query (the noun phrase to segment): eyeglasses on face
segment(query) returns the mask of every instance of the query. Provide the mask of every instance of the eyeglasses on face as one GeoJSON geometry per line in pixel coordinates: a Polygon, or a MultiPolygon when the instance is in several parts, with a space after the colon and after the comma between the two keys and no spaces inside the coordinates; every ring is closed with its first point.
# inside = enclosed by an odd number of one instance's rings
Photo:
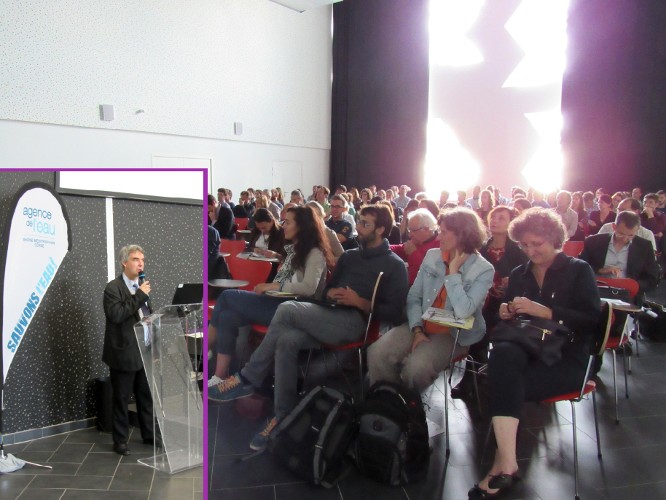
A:
{"type": "Polygon", "coordinates": [[[426,226],[420,226],[420,227],[412,229],[410,228],[406,229],[411,233],[415,233],[420,231],[430,229],[426,226]]]}
{"type": "Polygon", "coordinates": [[[370,228],[374,226],[375,224],[374,222],[366,220],[360,219],[357,225],[362,227],[365,228],[370,228]]]}
{"type": "Polygon", "coordinates": [[[340,205],[330,205],[331,209],[341,209],[345,208],[344,206],[340,205]]]}

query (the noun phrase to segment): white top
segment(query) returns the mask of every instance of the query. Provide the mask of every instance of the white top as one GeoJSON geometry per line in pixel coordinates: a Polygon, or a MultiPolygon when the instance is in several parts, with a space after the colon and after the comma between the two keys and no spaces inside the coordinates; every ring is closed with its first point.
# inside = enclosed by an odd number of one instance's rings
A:
{"type": "Polygon", "coordinates": [[[256,241],[254,245],[257,248],[264,249],[268,249],[269,235],[260,234],[256,241]]]}

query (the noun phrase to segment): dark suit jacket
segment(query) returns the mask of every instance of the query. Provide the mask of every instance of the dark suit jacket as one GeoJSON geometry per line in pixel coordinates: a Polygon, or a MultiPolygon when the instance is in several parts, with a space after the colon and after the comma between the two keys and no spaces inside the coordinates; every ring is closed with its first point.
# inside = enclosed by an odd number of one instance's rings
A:
{"type": "Polygon", "coordinates": [[[213,227],[218,230],[221,238],[226,239],[230,239],[233,234],[232,230],[235,222],[235,218],[231,209],[220,205],[219,210],[218,217],[213,227]]]}
{"type": "MultiPolygon", "coordinates": [[[[626,273],[627,277],[636,280],[639,284],[639,295],[650,290],[656,286],[658,281],[658,269],[652,246],[650,242],[640,237],[635,237],[630,245],[627,262],[627,269],[626,273]]],[[[588,262],[596,274],[598,274],[598,270],[604,267],[607,251],[612,237],[612,233],[606,234],[599,234],[587,237],[584,243],[584,248],[579,258],[588,262]]]]}
{"type": "Polygon", "coordinates": [[[127,371],[135,371],[141,369],[143,365],[134,330],[134,324],[140,321],[139,311],[143,303],[147,301],[150,310],[150,303],[147,295],[139,289],[133,296],[124,281],[122,275],[108,283],[104,292],[103,305],[106,318],[106,324],[102,359],[110,368],[127,371]]]}

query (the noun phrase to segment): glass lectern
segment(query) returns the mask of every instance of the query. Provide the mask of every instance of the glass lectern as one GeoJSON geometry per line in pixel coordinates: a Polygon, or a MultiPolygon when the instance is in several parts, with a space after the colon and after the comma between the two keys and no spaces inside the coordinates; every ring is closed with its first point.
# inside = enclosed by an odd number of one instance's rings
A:
{"type": "Polygon", "coordinates": [[[196,304],[165,306],[135,325],[135,332],[153,399],[155,439],[154,456],[138,460],[143,464],[170,474],[201,465],[203,461],[203,447],[202,396],[197,383],[197,373],[188,346],[201,346],[203,335],[203,310],[201,303],[196,304]]]}

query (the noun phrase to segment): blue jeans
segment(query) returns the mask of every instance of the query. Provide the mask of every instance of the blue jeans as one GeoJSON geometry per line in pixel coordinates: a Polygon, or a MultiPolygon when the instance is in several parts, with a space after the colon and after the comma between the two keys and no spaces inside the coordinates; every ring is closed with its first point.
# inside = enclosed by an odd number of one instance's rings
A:
{"type": "Polygon", "coordinates": [[[217,331],[216,345],[218,354],[235,355],[236,340],[241,327],[252,324],[269,325],[281,301],[272,297],[251,292],[236,290],[224,290],[218,298],[213,313],[211,322],[217,331]]]}
{"type": "Polygon", "coordinates": [[[365,331],[366,320],[358,309],[333,309],[309,303],[288,301],[279,305],[278,309],[265,337],[241,372],[244,378],[258,388],[275,367],[274,409],[279,420],[284,417],[297,405],[298,354],[300,350],[319,347],[321,343],[340,345],[359,340],[365,331]]]}

